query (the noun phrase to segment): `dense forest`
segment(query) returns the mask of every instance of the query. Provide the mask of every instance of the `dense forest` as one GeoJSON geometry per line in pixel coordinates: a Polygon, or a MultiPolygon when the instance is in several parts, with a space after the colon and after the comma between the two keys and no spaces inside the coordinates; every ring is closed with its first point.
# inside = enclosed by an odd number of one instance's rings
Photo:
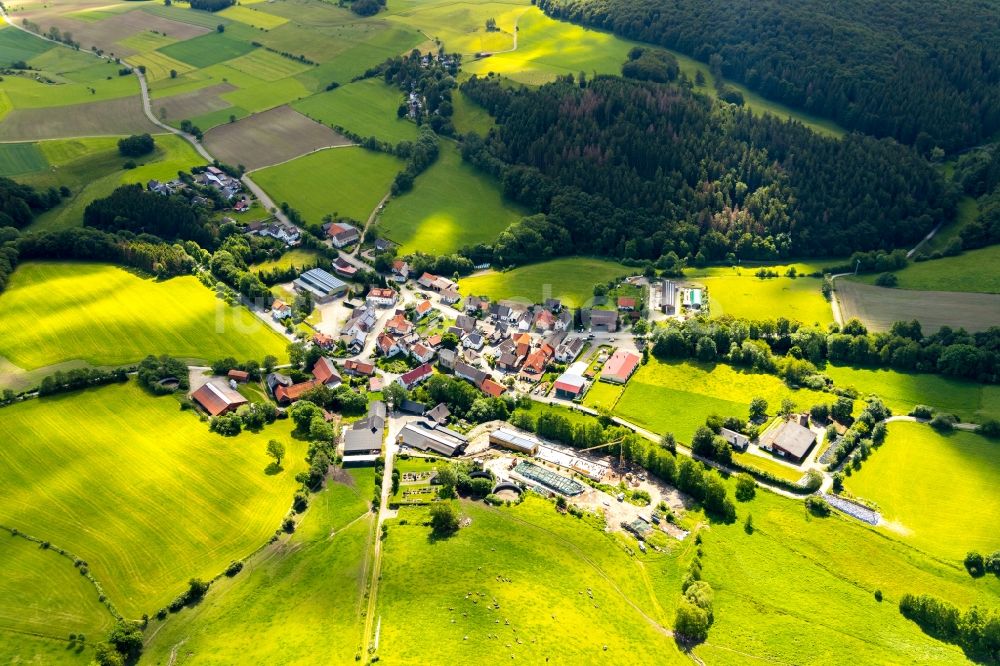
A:
{"type": "Polygon", "coordinates": [[[843,0],[828,2],[821,0],[760,0],[738,3],[713,2],[709,0],[538,0],[536,4],[551,16],[613,31],[623,36],[669,47],[710,64],[715,71],[745,84],[770,98],[835,120],[847,128],[916,145],[925,154],[937,146],[949,151],[977,144],[1000,130],[1000,13],[995,3],[970,0],[843,0]]]}
{"type": "MultiPolygon", "coordinates": [[[[699,263],[730,258],[768,259],[793,256],[845,256],[856,250],[889,249],[917,242],[937,223],[954,215],[954,197],[939,174],[914,151],[891,140],[878,140],[856,134],[837,140],[818,135],[798,123],[753,114],[735,105],[716,104],[681,87],[602,76],[588,82],[574,82],[570,76],[537,89],[512,88],[495,77],[469,79],[461,89],[498,119],[497,126],[485,140],[471,133],[464,138],[463,158],[501,179],[506,196],[546,215],[546,222],[566,230],[572,242],[555,250],[557,254],[581,253],[654,260],[671,252],[699,263]]],[[[546,225],[537,220],[522,230],[535,234],[546,225]]],[[[498,263],[515,263],[499,255],[498,263]]]]}
{"type": "Polygon", "coordinates": [[[982,247],[992,244],[1000,243],[1000,144],[992,144],[981,149],[969,152],[962,156],[956,164],[954,178],[968,195],[978,198],[979,215],[961,231],[962,248],[969,249],[982,247]]]}
{"type": "Polygon", "coordinates": [[[111,232],[120,231],[152,234],[167,240],[192,240],[204,247],[212,247],[215,243],[212,232],[206,226],[198,211],[190,202],[179,196],[168,197],[146,191],[139,183],[119,187],[108,197],[94,201],[87,206],[84,212],[84,225],[111,232]]]}
{"type": "Polygon", "coordinates": [[[0,227],[8,226],[22,229],[32,222],[36,215],[60,203],[62,196],[68,195],[69,191],[65,190],[61,193],[54,189],[43,192],[37,191],[34,187],[18,183],[8,178],[0,177],[0,227]]]}

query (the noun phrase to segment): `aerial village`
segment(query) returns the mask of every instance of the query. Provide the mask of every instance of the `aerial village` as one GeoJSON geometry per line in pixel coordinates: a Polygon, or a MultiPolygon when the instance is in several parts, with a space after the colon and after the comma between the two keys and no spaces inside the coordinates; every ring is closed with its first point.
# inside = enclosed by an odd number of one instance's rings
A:
{"type": "MultiPolygon", "coordinates": [[[[434,463],[446,459],[467,463],[473,476],[491,481],[490,495],[513,502],[527,489],[552,497],[572,498],[576,507],[604,513],[609,525],[632,533],[644,549],[644,535],[656,528],[682,540],[687,534],[673,518],[684,510],[683,495],[608,451],[616,441],[578,449],[518,428],[512,412],[521,401],[558,405],[587,414],[612,417],[582,403],[595,385],[625,386],[648,356],[644,335],[646,322],[694,316],[708,303],[704,288],[667,279],[628,278],[589,307],[569,307],[551,296],[532,303],[516,300],[493,301],[473,293],[463,294],[453,278],[413,270],[404,259],[391,259],[388,270],[362,285],[357,276],[371,273],[376,253],[392,253],[393,243],[379,238],[366,243],[361,229],[346,222],[329,222],[323,226],[325,245],[336,252],[328,268],[311,267],[275,290],[286,295],[266,303],[246,303],[257,316],[304,350],[302,368],[275,368],[255,379],[281,415],[316,387],[354,392],[367,408],[355,418],[325,410],[325,419],[336,424],[337,450],[345,467],[383,464],[392,455],[401,471],[399,491],[391,497],[394,504],[424,504],[439,500],[434,463]],[[446,400],[436,401],[421,386],[440,374],[474,387],[480,397],[506,403],[501,418],[471,420],[454,417],[446,400]]],[[[783,414],[755,429],[755,438],[723,426],[719,434],[739,453],[752,452],[805,474],[827,432],[804,414],[783,414]]],[[[245,370],[231,369],[226,375],[192,375],[190,396],[209,419],[225,415],[249,403],[244,386],[255,381],[245,370]]],[[[280,223],[244,224],[244,234],[276,237],[292,248],[300,242],[298,235],[284,234],[280,223]]],[[[638,432],[639,428],[613,417],[614,421],[638,432]]]]}

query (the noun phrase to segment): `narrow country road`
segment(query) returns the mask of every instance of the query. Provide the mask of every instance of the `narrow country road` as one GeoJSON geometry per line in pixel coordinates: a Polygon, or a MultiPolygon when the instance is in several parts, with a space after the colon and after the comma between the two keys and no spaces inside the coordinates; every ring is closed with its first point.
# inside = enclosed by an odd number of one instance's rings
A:
{"type": "Polygon", "coordinates": [[[368,217],[364,227],[361,232],[361,236],[362,242],[359,242],[351,253],[351,256],[357,256],[360,252],[363,241],[367,232],[373,223],[379,212],[391,196],[391,191],[385,194],[368,217]]]}

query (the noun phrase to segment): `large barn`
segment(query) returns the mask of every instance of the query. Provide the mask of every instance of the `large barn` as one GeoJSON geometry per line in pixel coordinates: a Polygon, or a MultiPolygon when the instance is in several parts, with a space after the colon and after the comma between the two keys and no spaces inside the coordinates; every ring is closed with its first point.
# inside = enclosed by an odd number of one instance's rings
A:
{"type": "Polygon", "coordinates": [[[234,411],[240,406],[249,402],[246,398],[226,384],[214,381],[209,381],[191,394],[191,398],[194,400],[212,416],[216,416],[234,411]]]}

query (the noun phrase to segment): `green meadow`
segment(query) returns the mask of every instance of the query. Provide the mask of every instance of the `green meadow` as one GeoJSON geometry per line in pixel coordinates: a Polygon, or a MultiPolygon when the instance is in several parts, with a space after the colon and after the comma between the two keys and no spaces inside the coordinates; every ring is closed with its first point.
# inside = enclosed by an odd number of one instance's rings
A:
{"type": "Polygon", "coordinates": [[[961,381],[934,374],[902,372],[890,369],[871,369],[829,364],[820,371],[832,379],[837,387],[854,387],[863,395],[874,393],[880,396],[888,407],[897,415],[907,414],[917,405],[928,405],[946,413],[957,414],[963,421],[977,421],[989,418],[1000,418],[1000,386],[961,381]]]}
{"type": "Polygon", "coordinates": [[[296,248],[286,252],[276,259],[274,259],[252,265],[250,268],[255,272],[269,271],[277,268],[286,269],[294,266],[299,267],[309,265],[313,265],[321,255],[315,250],[296,248]]]}
{"type": "Polygon", "coordinates": [[[368,151],[359,147],[346,147],[319,151],[276,166],[254,171],[254,179],[277,203],[286,202],[299,211],[308,223],[319,224],[326,215],[351,218],[364,223],[382,198],[388,193],[394,177],[403,166],[403,162],[387,154],[368,151]]]}
{"type": "Polygon", "coordinates": [[[431,167],[417,177],[412,190],[390,200],[379,219],[379,234],[401,245],[399,251],[403,255],[418,251],[434,254],[446,254],[454,252],[464,246],[492,242],[508,226],[523,217],[523,212],[515,205],[504,201],[497,185],[493,180],[463,162],[457,149],[447,144],[442,146],[440,157],[431,167]]]}
{"type": "Polygon", "coordinates": [[[291,438],[291,421],[280,421],[258,433],[245,433],[230,439],[215,434],[192,412],[180,411],[174,397],[151,397],[133,382],[23,402],[3,409],[5,445],[0,452],[0,474],[5,491],[0,499],[0,523],[53,543],[85,560],[118,610],[131,619],[157,610],[182,591],[190,577],[212,578],[231,561],[243,557],[264,543],[279,525],[297,485],[294,476],[304,468],[305,443],[291,438]],[[265,452],[266,442],[273,437],[285,442],[288,452],[283,471],[268,474],[270,459],[265,452]]]}
{"type": "Polygon", "coordinates": [[[681,441],[688,442],[709,415],[748,417],[749,404],[754,397],[763,397],[769,403],[769,414],[775,414],[784,398],[791,398],[799,409],[806,409],[819,402],[828,403],[833,401],[831,395],[807,389],[791,389],[775,375],[744,372],[725,364],[705,364],[692,361],[664,362],[651,357],[631,378],[613,411],[617,415],[657,433],[671,432],[681,441]]]}
{"type": "Polygon", "coordinates": [[[92,649],[76,642],[70,644],[67,639],[69,634],[83,634],[97,643],[111,626],[114,619],[106,607],[99,602],[97,589],[74,568],[72,561],[25,539],[12,537],[6,532],[0,532],[0,559],[3,563],[4,575],[0,579],[0,660],[4,663],[70,663],[89,664],[92,657],[92,649]]]}
{"type": "MultiPolygon", "coordinates": [[[[908,290],[1000,293],[1000,271],[990,269],[1000,264],[1000,244],[985,248],[967,251],[957,256],[911,264],[895,273],[898,279],[898,288],[908,290]]],[[[866,275],[851,279],[873,284],[877,276],[873,275],[866,275]]]]}
{"type": "MultiPolygon", "coordinates": [[[[970,549],[988,553],[997,550],[997,526],[1000,522],[1000,464],[995,442],[973,433],[958,431],[942,435],[927,425],[909,422],[890,423],[887,441],[864,463],[861,470],[845,480],[845,486],[852,493],[876,503],[888,524],[886,528],[920,549],[937,556],[947,558],[959,564],[970,549]]],[[[994,589],[1000,592],[1000,581],[994,589]]]]}
{"type": "Polygon", "coordinates": [[[458,284],[463,295],[483,295],[495,300],[514,299],[536,303],[550,297],[562,299],[564,305],[571,307],[583,306],[592,301],[594,285],[632,274],[634,270],[611,261],[593,258],[575,257],[563,258],[532,264],[501,272],[490,271],[462,279],[458,284]]]}
{"type": "MultiPolygon", "coordinates": [[[[974,603],[995,607],[1000,603],[1000,582],[988,581],[983,584],[973,582],[958,561],[942,561],[913,548],[896,534],[874,529],[836,512],[824,519],[809,514],[800,502],[759,490],[751,502],[737,504],[738,520],[732,524],[713,523],[703,534],[702,578],[714,587],[714,621],[707,642],[694,650],[707,664],[759,664],[765,662],[789,664],[843,663],[846,655],[856,664],[968,664],[959,648],[933,639],[900,614],[897,603],[903,593],[931,593],[964,608],[974,603]],[[752,516],[754,531],[747,535],[743,525],[748,514],[752,516]],[[884,595],[880,603],[873,595],[877,589],[884,595]]],[[[880,450],[865,463],[866,467],[885,452],[880,450]]]]}
{"type": "Polygon", "coordinates": [[[162,623],[154,622],[142,661],[151,664],[179,664],[286,663],[321,653],[327,663],[350,663],[361,647],[361,605],[372,538],[373,518],[368,505],[374,485],[372,469],[354,470],[340,482],[330,481],[326,490],[310,497],[310,506],[292,537],[268,546],[251,560],[239,575],[231,579],[223,578],[214,584],[203,603],[172,616],[162,623]]]}
{"type": "Polygon", "coordinates": [[[468,663],[486,656],[538,663],[638,663],[689,664],[668,633],[679,583],[675,558],[660,552],[641,557],[623,547],[632,540],[602,531],[603,524],[590,518],[583,520],[557,513],[549,502],[531,496],[518,506],[494,510],[480,503],[462,502],[459,509],[472,523],[448,539],[433,539],[423,522],[424,509],[401,508],[398,520],[390,520],[378,591],[379,659],[388,663],[468,663]]]}
{"type": "Polygon", "coordinates": [[[0,176],[8,177],[42,170],[48,168],[48,163],[36,143],[8,143],[0,144],[0,176]]]}
{"type": "Polygon", "coordinates": [[[98,263],[26,263],[17,268],[7,289],[0,297],[0,355],[26,370],[77,359],[100,366],[135,362],[152,353],[206,361],[232,356],[242,359],[261,359],[266,355],[284,356],[286,341],[245,309],[227,305],[191,275],[160,282],[143,278],[117,267],[98,263]]]}
{"type": "Polygon", "coordinates": [[[701,278],[697,280],[708,289],[711,315],[715,316],[728,315],[739,318],[760,319],[773,319],[781,316],[807,324],[819,323],[822,327],[833,322],[832,307],[819,290],[823,282],[819,279],[806,277],[790,278],[785,277],[762,279],[752,276],[748,270],[746,275],[735,275],[701,278]]]}
{"type": "Polygon", "coordinates": [[[333,90],[311,96],[292,105],[299,112],[313,119],[330,126],[340,126],[363,137],[373,136],[392,143],[415,140],[419,134],[419,128],[410,120],[397,118],[397,109],[404,98],[400,91],[386,84],[380,78],[372,78],[341,86],[333,90]]]}
{"type": "Polygon", "coordinates": [[[454,92],[452,98],[454,110],[452,121],[457,131],[462,134],[473,132],[485,137],[494,124],[494,120],[486,110],[468,98],[461,91],[454,92]]]}
{"type": "Polygon", "coordinates": [[[159,49],[159,53],[188,64],[196,68],[205,68],[248,53],[255,48],[247,40],[231,36],[234,30],[230,25],[224,33],[213,32],[197,37],[169,45],[159,49]]]}
{"type": "Polygon", "coordinates": [[[32,225],[32,229],[41,230],[59,229],[81,225],[85,207],[94,200],[109,195],[120,185],[132,183],[146,184],[150,179],[166,180],[175,179],[179,170],[187,171],[205,162],[187,141],[175,135],[156,135],[154,153],[133,160],[137,163],[136,169],[122,169],[125,159],[118,152],[117,145],[118,137],[90,137],[71,139],[59,139],[29,143],[0,145],[0,162],[7,161],[4,155],[12,148],[39,153],[43,162],[41,167],[17,174],[17,180],[43,189],[65,186],[70,189],[72,195],[55,208],[38,216],[32,225]]]}

